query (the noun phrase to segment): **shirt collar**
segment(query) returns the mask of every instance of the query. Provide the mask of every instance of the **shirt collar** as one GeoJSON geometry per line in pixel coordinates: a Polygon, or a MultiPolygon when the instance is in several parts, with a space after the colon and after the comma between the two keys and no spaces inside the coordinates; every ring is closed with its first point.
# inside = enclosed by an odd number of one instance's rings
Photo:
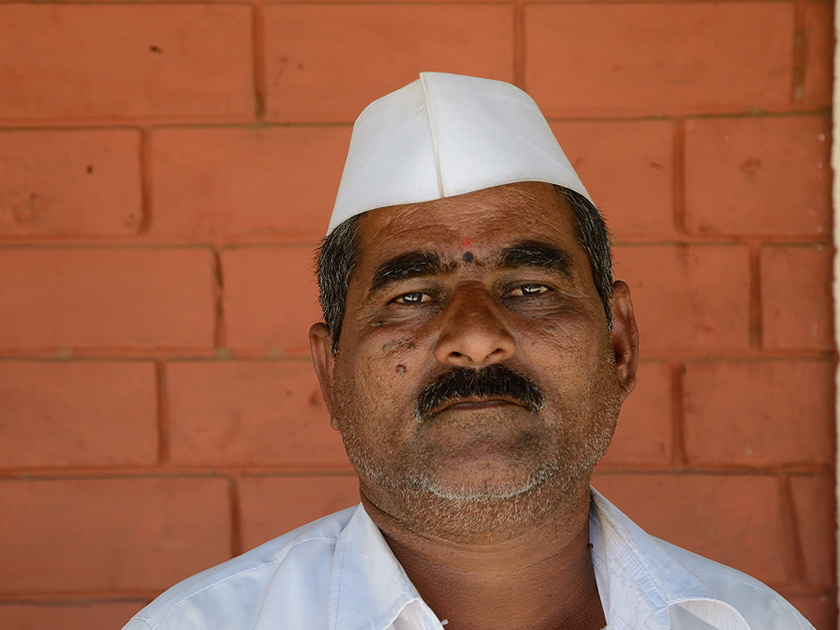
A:
{"type": "MultiPolygon", "coordinates": [[[[692,602],[703,603],[692,608],[693,614],[710,624],[728,630],[750,630],[749,625],[733,607],[724,601],[691,571],[670,554],[660,541],[646,533],[592,488],[590,508],[590,539],[597,583],[609,628],[620,630],[668,630],[671,626],[670,606],[692,602]]],[[[439,620],[423,600],[390,549],[381,533],[360,504],[337,540],[332,570],[329,606],[330,630],[384,630],[395,624],[419,630],[443,630],[439,620]]]]}
{"type": "Polygon", "coordinates": [[[724,601],[690,570],[669,553],[658,539],[646,533],[596,491],[592,488],[590,508],[590,541],[593,545],[592,554],[599,591],[609,626],[617,629],[630,628],[642,628],[654,630],[668,630],[671,626],[670,606],[695,602],[703,604],[692,608],[692,612],[708,624],[729,630],[750,630],[749,626],[738,611],[728,603],[724,601]]]}
{"type": "Polygon", "coordinates": [[[381,533],[360,504],[337,540],[333,563],[329,606],[330,630],[383,630],[391,626],[400,617],[403,622],[420,630],[439,630],[441,626],[437,618],[424,602],[390,549],[381,533]]]}

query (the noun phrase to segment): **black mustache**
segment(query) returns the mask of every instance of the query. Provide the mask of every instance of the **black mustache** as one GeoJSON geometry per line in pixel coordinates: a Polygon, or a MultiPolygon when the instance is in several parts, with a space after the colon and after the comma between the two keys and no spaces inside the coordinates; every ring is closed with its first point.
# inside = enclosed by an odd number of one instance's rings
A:
{"type": "Polygon", "coordinates": [[[416,405],[416,415],[419,420],[424,421],[430,418],[436,410],[449,401],[467,398],[499,398],[512,399],[533,413],[542,410],[545,406],[545,397],[541,389],[529,378],[502,364],[493,364],[481,369],[454,367],[440,376],[425,388],[418,398],[416,405]]]}

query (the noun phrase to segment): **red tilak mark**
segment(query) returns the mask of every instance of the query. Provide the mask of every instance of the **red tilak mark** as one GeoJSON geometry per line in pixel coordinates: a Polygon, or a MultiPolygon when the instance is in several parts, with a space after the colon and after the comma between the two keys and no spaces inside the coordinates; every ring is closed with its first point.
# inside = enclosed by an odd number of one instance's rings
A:
{"type": "Polygon", "coordinates": [[[462,247],[466,248],[472,246],[472,240],[469,238],[464,238],[462,241],[462,247]]]}

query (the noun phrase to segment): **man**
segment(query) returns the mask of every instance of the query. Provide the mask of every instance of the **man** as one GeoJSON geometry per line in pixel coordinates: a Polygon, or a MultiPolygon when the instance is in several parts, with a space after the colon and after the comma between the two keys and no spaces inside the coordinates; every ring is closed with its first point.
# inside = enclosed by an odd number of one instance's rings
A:
{"type": "Polygon", "coordinates": [[[788,630],[812,627],[787,602],[754,579],[648,536],[589,486],[591,472],[611,441],[621,403],[634,388],[639,340],[627,285],[612,279],[607,234],[602,219],[534,103],[517,88],[500,82],[427,72],[419,80],[369,106],[357,121],[330,228],[319,255],[319,282],[325,321],[309,331],[313,360],[327,407],[359,477],[362,505],[315,522],[172,588],[129,623],[128,629],[279,629],[391,630],[477,629],[534,630],[665,629],[788,630]]]}

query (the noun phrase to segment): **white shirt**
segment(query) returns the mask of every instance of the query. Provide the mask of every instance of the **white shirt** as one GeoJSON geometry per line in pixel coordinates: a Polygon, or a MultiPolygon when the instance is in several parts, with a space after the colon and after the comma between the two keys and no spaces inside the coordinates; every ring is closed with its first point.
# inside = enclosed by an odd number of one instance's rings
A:
{"type": "MultiPolygon", "coordinates": [[[[360,505],[320,519],[172,587],[134,617],[123,630],[418,630],[443,630],[441,622],[421,598],[373,522],[360,505]]],[[[598,590],[610,630],[814,630],[812,626],[778,594],[751,577],[649,536],[593,489],[590,513],[590,540],[598,590]]]]}

